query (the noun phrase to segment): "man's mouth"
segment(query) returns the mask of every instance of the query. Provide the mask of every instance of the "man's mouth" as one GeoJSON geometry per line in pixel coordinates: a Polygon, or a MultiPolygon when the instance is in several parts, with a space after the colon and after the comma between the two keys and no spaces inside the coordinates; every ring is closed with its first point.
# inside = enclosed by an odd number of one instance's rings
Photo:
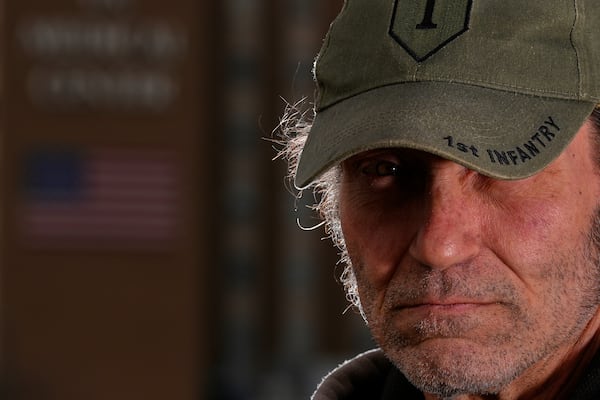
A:
{"type": "Polygon", "coordinates": [[[487,307],[499,304],[496,302],[468,299],[449,299],[439,300],[429,299],[409,304],[404,304],[395,308],[401,312],[407,312],[413,314],[456,314],[472,312],[485,307],[487,307]]]}

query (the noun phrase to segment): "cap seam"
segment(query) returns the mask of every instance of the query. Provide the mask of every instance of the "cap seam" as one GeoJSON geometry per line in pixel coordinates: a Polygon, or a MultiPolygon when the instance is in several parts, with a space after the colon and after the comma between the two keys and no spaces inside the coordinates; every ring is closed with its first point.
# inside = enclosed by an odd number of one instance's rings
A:
{"type": "MultiPolygon", "coordinates": [[[[444,79],[448,83],[468,84],[472,85],[485,87],[489,89],[495,89],[500,90],[509,89],[525,91],[530,93],[560,95],[560,98],[565,98],[573,100],[583,100],[580,90],[576,94],[578,98],[573,98],[570,93],[563,91],[556,91],[532,88],[516,85],[512,85],[491,80],[456,80],[449,76],[440,76],[435,79],[431,78],[427,80],[422,79],[421,81],[427,81],[434,82],[444,79]]],[[[529,94],[527,93],[516,93],[519,94],[529,94]]]]}
{"type": "Polygon", "coordinates": [[[575,39],[574,39],[577,23],[579,19],[579,8],[577,4],[577,0],[573,0],[573,4],[575,15],[571,29],[569,39],[572,47],[574,51],[577,66],[578,76],[578,86],[579,96],[582,97],[583,91],[583,81],[582,76],[581,61],[580,57],[579,52],[575,43],[575,39]]]}
{"type": "Polygon", "coordinates": [[[545,94],[550,95],[556,95],[551,98],[558,98],[568,100],[598,102],[600,99],[597,99],[593,96],[588,96],[590,99],[584,99],[581,93],[577,93],[577,98],[574,98],[566,93],[558,91],[549,91],[537,89],[533,89],[490,81],[464,80],[454,80],[450,77],[441,76],[435,79],[422,79],[415,81],[407,81],[384,83],[374,87],[359,91],[343,98],[338,99],[329,104],[323,105],[322,103],[317,106],[317,111],[321,111],[359,95],[375,90],[389,86],[400,85],[408,83],[417,83],[421,82],[430,83],[435,82],[451,84],[458,84],[476,86],[492,90],[497,90],[510,91],[507,89],[513,89],[514,94],[523,95],[530,95],[532,96],[545,94]],[[527,91],[530,93],[514,92],[515,89],[523,91],[527,91]]]}

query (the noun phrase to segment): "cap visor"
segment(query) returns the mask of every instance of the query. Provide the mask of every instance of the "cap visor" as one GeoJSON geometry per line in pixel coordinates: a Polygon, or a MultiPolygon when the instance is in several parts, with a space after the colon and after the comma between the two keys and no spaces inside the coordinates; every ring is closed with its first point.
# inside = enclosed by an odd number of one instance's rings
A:
{"type": "Polygon", "coordinates": [[[331,167],[347,158],[364,151],[381,148],[411,148],[431,153],[456,162],[485,175],[501,179],[518,179],[530,176],[544,168],[564,150],[596,105],[590,102],[526,95],[468,85],[433,82],[416,82],[386,86],[357,95],[318,112],[300,159],[296,176],[296,187],[307,187],[315,178],[331,167]]]}

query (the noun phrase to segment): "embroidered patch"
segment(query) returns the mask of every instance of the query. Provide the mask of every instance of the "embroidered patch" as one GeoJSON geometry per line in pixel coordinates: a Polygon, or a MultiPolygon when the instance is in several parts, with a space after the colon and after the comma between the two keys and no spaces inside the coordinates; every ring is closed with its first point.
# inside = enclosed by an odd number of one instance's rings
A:
{"type": "Polygon", "coordinates": [[[472,4],[472,0],[395,0],[394,10],[389,31],[390,36],[396,41],[418,62],[424,61],[446,45],[468,30],[470,16],[472,4]]]}

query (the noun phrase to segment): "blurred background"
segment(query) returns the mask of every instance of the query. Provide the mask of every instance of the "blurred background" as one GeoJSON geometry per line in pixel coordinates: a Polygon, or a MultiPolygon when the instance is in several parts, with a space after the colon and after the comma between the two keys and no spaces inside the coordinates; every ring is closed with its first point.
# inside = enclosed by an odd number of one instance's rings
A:
{"type": "Polygon", "coordinates": [[[312,63],[331,20],[342,8],[342,0],[52,0],[0,0],[0,199],[1,209],[0,254],[0,398],[24,400],[165,400],[282,400],[307,399],[324,374],[348,357],[373,346],[359,316],[348,308],[340,283],[336,252],[321,229],[302,231],[297,225],[314,226],[318,219],[306,206],[313,203],[309,196],[298,203],[287,188],[284,166],[269,140],[287,103],[313,99],[312,63]]]}

